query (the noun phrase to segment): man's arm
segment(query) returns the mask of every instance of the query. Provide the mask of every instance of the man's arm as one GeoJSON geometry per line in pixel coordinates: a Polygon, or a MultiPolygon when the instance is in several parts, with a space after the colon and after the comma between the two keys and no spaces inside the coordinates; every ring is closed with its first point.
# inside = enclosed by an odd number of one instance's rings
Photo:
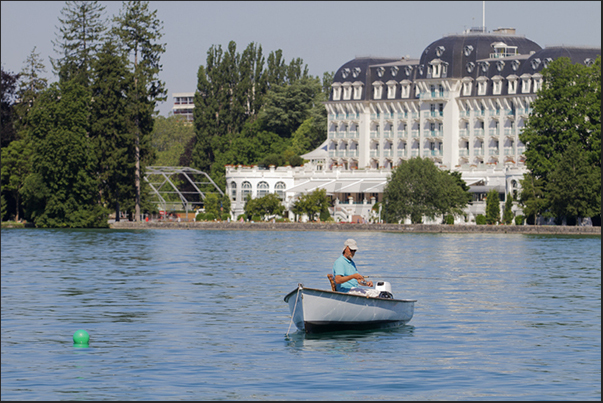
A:
{"type": "Polygon", "coordinates": [[[363,281],[363,276],[362,276],[358,273],[354,273],[354,274],[346,276],[338,275],[336,275],[334,280],[337,284],[341,284],[346,282],[352,279],[356,279],[360,281],[363,281]]]}

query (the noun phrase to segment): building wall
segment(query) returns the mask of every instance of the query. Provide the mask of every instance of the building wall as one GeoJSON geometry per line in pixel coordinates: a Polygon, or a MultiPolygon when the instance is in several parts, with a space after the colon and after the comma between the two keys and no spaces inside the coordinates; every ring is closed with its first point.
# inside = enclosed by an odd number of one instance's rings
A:
{"type": "MultiPolygon", "coordinates": [[[[574,62],[589,64],[600,54],[600,48],[555,47],[543,49],[536,43],[516,34],[514,28],[490,33],[472,32],[444,37],[427,46],[419,59],[389,59],[357,58],[346,63],[335,73],[330,96],[325,106],[328,111],[326,169],[319,172],[311,162],[300,168],[281,168],[262,171],[256,168],[227,168],[227,183],[236,182],[238,191],[243,181],[251,182],[254,198],[259,181],[268,181],[271,190],[276,182],[285,181],[288,190],[311,178],[329,178],[342,181],[347,176],[369,176],[386,180],[395,166],[413,157],[430,158],[439,168],[460,172],[475,195],[475,202],[465,210],[469,221],[486,212],[483,197],[488,190],[495,189],[504,196],[519,192],[519,181],[527,171],[525,164],[525,146],[518,138],[529,116],[531,105],[542,85],[541,70],[557,57],[566,56],[574,62]]],[[[371,204],[380,198],[346,205],[342,195],[332,191],[331,196],[336,201],[331,213],[344,221],[354,216],[370,219],[371,204]]],[[[289,210],[301,192],[287,191],[285,205],[289,210]]],[[[237,195],[235,215],[242,211],[241,198],[237,195]]],[[[522,212],[515,207],[516,215],[522,212]]]]}

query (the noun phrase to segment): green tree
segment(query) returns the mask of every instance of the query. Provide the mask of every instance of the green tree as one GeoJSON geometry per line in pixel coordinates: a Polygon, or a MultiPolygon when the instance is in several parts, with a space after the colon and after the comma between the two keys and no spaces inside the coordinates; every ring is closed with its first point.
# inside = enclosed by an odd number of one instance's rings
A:
{"type": "Polygon", "coordinates": [[[325,189],[317,189],[310,193],[301,195],[292,207],[292,212],[299,216],[306,214],[311,221],[315,221],[318,218],[325,220],[330,216],[328,208],[330,207],[330,202],[325,189]]]}
{"type": "Polygon", "coordinates": [[[141,192],[141,178],[144,174],[144,163],[154,159],[150,138],[153,127],[153,114],[157,101],[164,101],[166,97],[165,83],[158,79],[159,72],[163,69],[160,63],[161,56],[165,51],[166,45],[161,43],[163,24],[157,17],[157,10],[150,11],[148,2],[130,1],[124,3],[123,7],[118,16],[114,18],[115,25],[113,32],[120,40],[120,44],[126,51],[131,60],[134,79],[133,89],[128,96],[131,107],[134,124],[135,146],[135,187],[136,191],[135,206],[135,221],[140,220],[141,192]]]}
{"type": "Polygon", "coordinates": [[[513,221],[514,215],[512,211],[513,202],[513,198],[511,193],[508,193],[507,198],[505,202],[503,213],[503,223],[507,225],[510,225],[513,221]]]}
{"type": "Polygon", "coordinates": [[[601,198],[601,169],[588,162],[588,157],[580,146],[574,143],[568,146],[566,152],[560,158],[558,163],[548,175],[548,181],[546,185],[550,210],[554,217],[566,217],[573,220],[578,217],[592,217],[600,214],[601,198]]]}
{"type": "Polygon", "coordinates": [[[14,203],[14,209],[15,221],[20,220],[21,198],[21,194],[26,178],[31,172],[31,166],[30,159],[31,151],[29,143],[26,139],[12,141],[8,146],[2,149],[2,165],[1,169],[2,187],[2,191],[11,196],[14,203]]]}
{"type": "Polygon", "coordinates": [[[28,115],[35,103],[40,93],[46,89],[48,85],[47,79],[40,75],[46,72],[46,68],[38,52],[37,54],[35,46],[32,51],[25,60],[20,76],[20,83],[18,93],[19,103],[15,105],[16,119],[16,126],[18,131],[23,131],[28,129],[28,115]]]}
{"type": "Polygon", "coordinates": [[[205,213],[211,213],[216,217],[221,217],[220,210],[220,198],[217,194],[213,193],[207,193],[204,202],[205,213]]]}
{"type": "MultiPolygon", "coordinates": [[[[265,129],[275,133],[284,138],[290,138],[303,122],[310,117],[310,110],[315,106],[316,98],[321,99],[322,93],[322,88],[320,82],[317,78],[304,78],[288,85],[274,86],[265,96],[263,109],[259,116],[264,123],[265,129]]],[[[326,137],[326,124],[325,126],[325,139],[326,137]]]]}
{"type": "Polygon", "coordinates": [[[526,145],[526,165],[536,180],[542,181],[544,192],[542,206],[537,206],[548,215],[572,217],[576,214],[591,214],[600,215],[601,209],[600,199],[601,139],[601,110],[600,106],[601,92],[601,62],[600,57],[590,66],[572,63],[568,58],[562,57],[549,64],[542,72],[543,78],[543,86],[532,106],[533,110],[519,139],[526,145]],[[577,179],[590,181],[578,186],[562,181],[572,181],[577,179]],[[587,193],[575,199],[576,191],[569,189],[579,187],[587,193]],[[578,166],[567,159],[569,154],[579,158],[578,166]],[[574,170],[570,175],[560,171],[560,166],[574,170]]]}
{"type": "Polygon", "coordinates": [[[178,166],[180,158],[185,153],[185,148],[194,136],[194,129],[192,125],[187,122],[185,117],[176,115],[167,117],[159,116],[155,117],[153,130],[151,134],[152,141],[152,145],[156,152],[156,158],[153,164],[160,166],[178,166]]]}
{"type": "Polygon", "coordinates": [[[519,202],[522,206],[523,212],[527,219],[528,224],[536,224],[538,216],[542,214],[547,204],[547,200],[545,198],[544,183],[543,179],[538,178],[534,175],[530,173],[524,174],[524,179],[520,180],[522,189],[521,190],[519,202]]]}
{"type": "Polygon", "coordinates": [[[17,136],[14,123],[15,115],[15,102],[17,98],[17,83],[19,79],[19,75],[8,71],[5,71],[2,65],[1,72],[1,90],[2,94],[0,112],[0,144],[2,148],[6,147],[13,141],[17,139],[17,136]]]}
{"type": "Polygon", "coordinates": [[[245,214],[247,218],[252,219],[252,217],[258,215],[263,219],[265,217],[275,215],[282,215],[285,209],[280,198],[275,193],[270,193],[262,197],[254,199],[250,197],[246,202],[244,209],[245,214]]]}
{"type": "Polygon", "coordinates": [[[91,80],[92,64],[96,56],[97,51],[103,40],[103,36],[106,30],[106,22],[104,18],[105,7],[96,1],[67,1],[65,6],[61,11],[61,15],[58,19],[61,25],[56,35],[56,39],[52,41],[55,51],[60,56],[55,59],[51,58],[52,65],[61,82],[65,81],[74,80],[87,87],[91,80]]]}
{"type": "Polygon", "coordinates": [[[88,135],[89,127],[88,117],[91,101],[90,91],[75,82],[65,82],[61,84],[53,84],[41,95],[30,113],[32,144],[32,163],[33,171],[26,180],[21,193],[27,205],[26,214],[39,227],[107,227],[107,211],[99,204],[94,151],[88,135]]]}
{"type": "Polygon", "coordinates": [[[500,220],[500,201],[498,192],[496,189],[492,189],[487,193],[486,206],[486,221],[488,225],[492,225],[498,223],[500,220]]]}
{"type": "Polygon", "coordinates": [[[125,58],[119,51],[113,41],[107,40],[98,53],[93,65],[94,69],[91,86],[92,97],[90,121],[90,134],[96,154],[96,165],[102,203],[115,209],[116,221],[120,220],[120,207],[126,204],[135,198],[136,191],[134,182],[135,170],[135,141],[130,108],[127,96],[133,85],[133,77],[127,68],[127,62],[125,58]]]}
{"type": "Polygon", "coordinates": [[[411,223],[421,223],[423,215],[433,220],[436,216],[450,214],[457,215],[462,214],[462,210],[469,202],[470,196],[461,184],[461,179],[447,171],[442,171],[429,160],[418,157],[403,162],[397,167],[393,169],[384,191],[384,219],[388,222],[398,222],[410,216],[411,223]]]}

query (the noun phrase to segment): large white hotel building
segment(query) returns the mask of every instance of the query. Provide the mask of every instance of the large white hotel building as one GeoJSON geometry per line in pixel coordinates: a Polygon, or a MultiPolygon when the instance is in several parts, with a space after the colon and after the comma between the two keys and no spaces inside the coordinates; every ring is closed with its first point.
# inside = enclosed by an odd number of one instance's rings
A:
{"type": "Polygon", "coordinates": [[[477,214],[485,214],[484,195],[493,188],[499,192],[502,203],[509,193],[517,192],[526,169],[524,151],[526,146],[518,140],[542,82],[541,70],[558,57],[569,57],[573,63],[591,64],[600,53],[600,48],[572,47],[565,46],[544,48],[509,28],[502,28],[489,32],[482,28],[473,28],[461,34],[446,36],[428,45],[418,58],[356,58],[342,65],[335,74],[329,99],[325,104],[328,114],[328,138],[319,148],[303,156],[309,162],[300,168],[283,167],[263,169],[256,167],[226,166],[227,193],[231,196],[234,217],[242,213],[247,193],[257,198],[271,192],[281,195],[288,210],[301,194],[324,188],[333,201],[332,216],[338,221],[356,222],[370,219],[373,205],[382,200],[384,187],[393,167],[412,157],[430,158],[441,169],[460,171],[474,197],[474,203],[465,209],[467,218],[457,218],[458,223],[473,223],[477,214]]]}

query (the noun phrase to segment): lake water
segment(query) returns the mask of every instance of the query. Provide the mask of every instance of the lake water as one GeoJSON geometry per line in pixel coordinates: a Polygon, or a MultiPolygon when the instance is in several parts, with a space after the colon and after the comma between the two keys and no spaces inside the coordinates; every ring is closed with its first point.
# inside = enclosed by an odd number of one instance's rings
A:
{"type": "Polygon", "coordinates": [[[173,400],[177,399],[284,400],[601,400],[601,237],[488,234],[412,234],[404,233],[156,230],[54,230],[14,229],[1,231],[1,400],[173,400]],[[282,298],[300,283],[312,288],[329,288],[327,276],[347,237],[355,237],[360,248],[355,258],[361,274],[379,276],[391,282],[394,297],[417,299],[414,318],[408,325],[392,330],[305,336],[291,326],[288,307],[282,298]],[[74,348],[72,334],[82,328],[91,335],[90,348],[74,348]]]}

